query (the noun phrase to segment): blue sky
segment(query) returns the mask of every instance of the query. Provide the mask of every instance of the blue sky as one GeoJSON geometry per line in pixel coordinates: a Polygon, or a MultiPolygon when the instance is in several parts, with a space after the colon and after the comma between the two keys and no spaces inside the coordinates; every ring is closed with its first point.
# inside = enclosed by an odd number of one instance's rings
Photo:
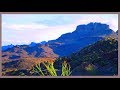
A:
{"type": "Polygon", "coordinates": [[[82,24],[86,24],[90,22],[99,22],[104,23],[109,25],[111,29],[115,31],[118,30],[118,14],[2,14],[2,45],[7,45],[11,44],[15,45],[26,44],[31,44],[29,43],[34,42],[39,43],[37,42],[52,40],[57,38],[61,35],[65,33],[74,31],[76,28],[76,26],[82,24]]]}

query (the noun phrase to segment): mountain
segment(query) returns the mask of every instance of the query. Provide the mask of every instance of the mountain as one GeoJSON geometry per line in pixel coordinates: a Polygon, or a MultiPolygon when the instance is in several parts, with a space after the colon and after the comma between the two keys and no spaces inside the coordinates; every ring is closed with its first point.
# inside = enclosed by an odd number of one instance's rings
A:
{"type": "Polygon", "coordinates": [[[56,68],[61,68],[60,66],[61,62],[65,60],[70,63],[71,69],[72,71],[72,75],[76,76],[79,75],[117,75],[118,73],[118,40],[114,38],[109,37],[111,38],[106,38],[103,40],[98,41],[95,43],[84,48],[79,51],[74,53],[69,56],[60,58],[58,60],[55,64],[56,64],[56,68]]]}
{"type": "Polygon", "coordinates": [[[10,44],[12,45],[2,46],[2,51],[4,51],[8,49],[13,47],[15,45],[10,44]]]}
{"type": "Polygon", "coordinates": [[[53,40],[46,42],[44,41],[40,43],[35,43],[33,42],[29,45],[17,45],[7,49],[3,50],[2,54],[2,58],[5,59],[17,59],[27,57],[38,57],[36,58],[44,57],[48,57],[55,58],[65,56],[67,56],[74,52],[75,52],[83,48],[96,42],[100,40],[102,40],[107,36],[111,36],[109,35],[116,36],[116,33],[112,30],[109,27],[109,25],[100,23],[88,23],[90,24],[82,25],[78,25],[75,31],[61,35],[60,37],[55,40],[53,40]]]}
{"type": "Polygon", "coordinates": [[[116,33],[108,27],[110,26],[106,24],[96,23],[90,23],[86,25],[81,25],[77,26],[76,30],[70,33],[68,33],[61,35],[58,39],[54,40],[48,42],[49,46],[53,49],[54,52],[60,56],[66,56],[71,54],[72,53],[77,51],[78,50],[82,49],[84,47],[94,43],[97,41],[104,39],[107,36],[112,36],[117,37],[116,33]],[[63,51],[64,49],[64,53],[63,51]]]}
{"type": "Polygon", "coordinates": [[[41,41],[43,42],[40,42],[40,44],[44,45],[48,42],[45,41],[41,41]]]}
{"type": "Polygon", "coordinates": [[[112,30],[108,27],[110,26],[106,24],[96,23],[90,23],[86,25],[78,25],[75,31],[71,33],[64,34],[56,40],[61,41],[68,41],[72,39],[72,40],[76,40],[84,37],[100,37],[104,36],[109,35],[112,33],[116,33],[112,31],[114,30],[112,30]]]}
{"type": "Polygon", "coordinates": [[[31,44],[29,44],[29,47],[33,47],[37,45],[36,44],[35,42],[31,42],[31,44]]]}

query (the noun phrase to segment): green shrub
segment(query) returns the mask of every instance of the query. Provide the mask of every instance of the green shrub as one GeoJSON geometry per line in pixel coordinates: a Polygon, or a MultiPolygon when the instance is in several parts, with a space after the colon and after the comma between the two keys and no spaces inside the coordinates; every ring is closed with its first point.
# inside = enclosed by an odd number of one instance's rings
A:
{"type": "Polygon", "coordinates": [[[70,73],[70,68],[71,68],[69,64],[65,61],[62,63],[62,72],[61,76],[70,76],[71,72],[70,73]]]}
{"type": "MultiPolygon", "coordinates": [[[[36,73],[37,73],[42,76],[48,76],[48,75],[53,76],[58,76],[57,73],[57,69],[55,69],[54,64],[54,62],[43,62],[39,64],[37,64],[37,65],[33,67],[33,72],[36,73]],[[40,65],[43,64],[44,65],[46,69],[42,70],[40,65]],[[49,74],[46,75],[45,72],[42,71],[45,71],[49,74]]],[[[61,72],[62,70],[61,76],[70,76],[71,72],[70,71],[70,66],[65,60],[62,64],[62,67],[61,70],[62,68],[61,72]]]]}

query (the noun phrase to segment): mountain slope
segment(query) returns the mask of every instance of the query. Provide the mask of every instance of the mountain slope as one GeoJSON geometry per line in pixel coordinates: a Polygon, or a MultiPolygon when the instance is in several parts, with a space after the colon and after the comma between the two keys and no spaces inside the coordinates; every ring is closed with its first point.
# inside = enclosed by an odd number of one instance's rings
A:
{"type": "Polygon", "coordinates": [[[4,60],[8,60],[6,59],[10,60],[8,59],[13,60],[17,60],[23,58],[29,58],[27,57],[31,58],[29,57],[34,58],[41,58],[39,57],[43,58],[45,57],[49,58],[47,57],[54,58],[58,57],[53,51],[50,47],[49,49],[49,46],[45,45],[40,46],[42,45],[37,45],[33,47],[26,45],[21,45],[19,46],[15,46],[12,48],[10,48],[2,52],[2,59],[4,60]]]}
{"type": "Polygon", "coordinates": [[[56,67],[58,68],[62,68],[60,67],[59,67],[61,63],[61,61],[65,60],[69,62],[71,66],[72,74],[73,75],[75,76],[80,75],[117,75],[118,73],[118,41],[116,39],[112,38],[107,38],[104,40],[99,41],[92,45],[88,46],[77,52],[67,57],[59,58],[57,62],[56,63],[56,67]]]}

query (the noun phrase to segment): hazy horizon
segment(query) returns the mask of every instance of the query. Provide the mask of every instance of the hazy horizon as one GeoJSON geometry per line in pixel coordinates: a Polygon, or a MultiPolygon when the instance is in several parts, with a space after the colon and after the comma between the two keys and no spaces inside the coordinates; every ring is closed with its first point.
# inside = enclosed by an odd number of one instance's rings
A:
{"type": "Polygon", "coordinates": [[[62,34],[74,31],[78,25],[85,24],[87,24],[91,22],[98,22],[106,24],[108,24],[112,30],[116,32],[118,29],[118,14],[2,14],[2,46],[13,44],[14,45],[18,45],[29,44],[32,42],[40,43],[42,41],[47,41],[56,39],[62,35],[62,34]]]}

